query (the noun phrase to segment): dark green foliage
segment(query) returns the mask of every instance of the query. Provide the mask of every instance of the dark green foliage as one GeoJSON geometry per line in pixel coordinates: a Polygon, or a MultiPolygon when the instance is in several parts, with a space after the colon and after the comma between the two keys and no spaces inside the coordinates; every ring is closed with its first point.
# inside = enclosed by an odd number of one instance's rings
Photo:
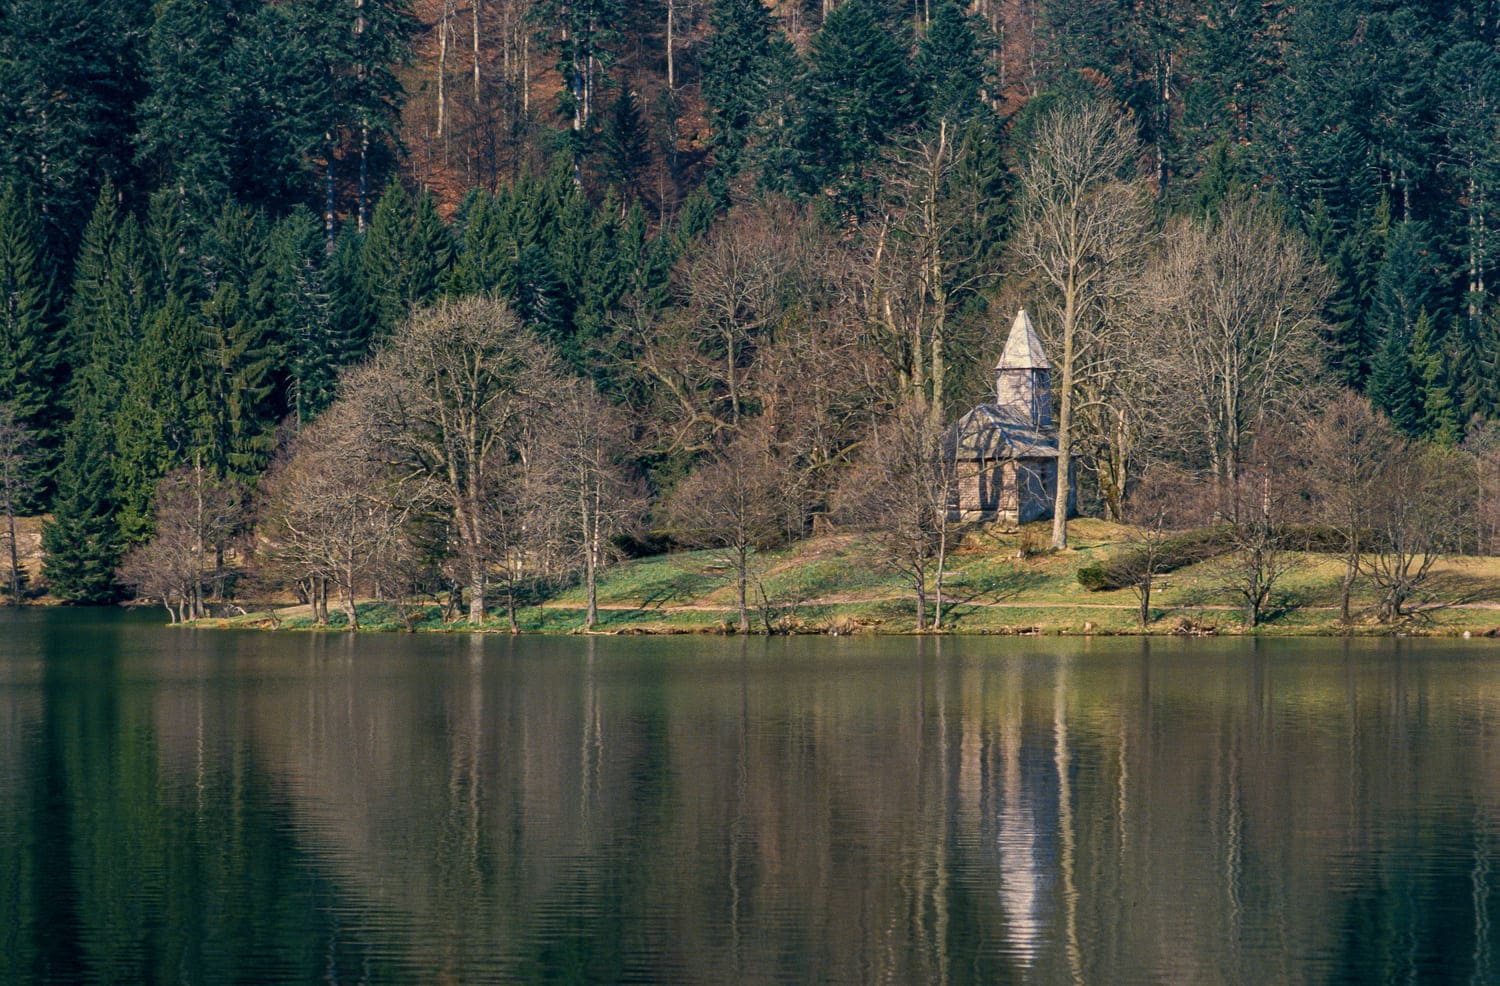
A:
{"type": "MultiPolygon", "coordinates": [[[[1163,574],[1216,557],[1231,549],[1232,544],[1228,530],[1219,526],[1178,533],[1164,540],[1157,550],[1152,571],[1163,574]]],[[[1132,553],[1140,549],[1126,548],[1123,552],[1105,561],[1080,567],[1075,575],[1079,584],[1088,591],[1105,591],[1127,588],[1135,582],[1142,567],[1137,558],[1132,553]]]]}
{"type": "Polygon", "coordinates": [[[777,88],[789,78],[796,58],[791,46],[776,28],[768,8],[759,0],[715,0],[709,16],[712,32],[703,53],[701,90],[710,125],[710,140],[717,175],[722,179],[736,174],[758,155],[758,146],[766,143],[769,128],[777,124],[769,114],[782,94],[777,88]]]}
{"type": "Polygon", "coordinates": [[[332,401],[338,368],[352,360],[356,343],[335,319],[334,280],[320,222],[308,210],[298,208],[272,230],[267,257],[271,288],[271,334],[279,351],[287,390],[280,404],[285,406],[299,425],[307,423],[332,401]]]}
{"type": "Polygon", "coordinates": [[[156,186],[175,181],[192,194],[221,201],[231,189],[237,154],[233,102],[236,97],[236,83],[229,60],[236,30],[255,8],[251,0],[166,0],[158,5],[149,38],[146,75],[149,92],[141,105],[138,159],[156,186]]]}
{"type": "Polygon", "coordinates": [[[127,545],[144,542],[153,531],[152,505],[158,483],[166,474],[208,445],[208,411],[201,325],[193,305],[176,293],[168,297],[146,322],[141,342],[133,348],[125,372],[121,402],[115,421],[116,460],[113,477],[119,509],[119,528],[127,545]]]}
{"type": "Polygon", "coordinates": [[[844,207],[857,211],[860,202],[873,191],[873,173],[880,149],[914,119],[915,99],[898,26],[882,18],[874,0],[849,0],[831,13],[813,42],[808,73],[803,88],[803,108],[799,143],[806,158],[802,181],[807,192],[830,191],[842,200],[844,207]]]}
{"type": "Polygon", "coordinates": [[[1110,69],[1113,42],[1121,36],[1119,20],[1124,11],[1114,0],[1053,0],[1037,8],[1034,21],[1039,45],[1045,54],[1045,65],[1038,68],[1046,81],[1055,83],[1058,78],[1078,75],[1083,72],[1097,72],[1110,69]]]}
{"type": "Polygon", "coordinates": [[[218,204],[231,192],[237,200],[277,211],[325,199],[336,190],[331,178],[339,150],[360,162],[362,189],[366,188],[370,142],[390,142],[399,113],[401,90],[393,72],[405,61],[414,24],[404,0],[368,0],[356,6],[344,0],[307,0],[291,4],[270,4],[247,0],[171,0],[157,5],[146,46],[144,77],[146,96],[141,100],[136,160],[153,184],[175,184],[192,200],[218,204]]]}
{"type": "Polygon", "coordinates": [[[481,191],[470,195],[461,214],[460,246],[448,284],[449,294],[496,293],[508,300],[516,314],[552,343],[578,371],[593,373],[602,385],[601,370],[590,357],[609,333],[611,319],[625,295],[665,287],[666,265],[657,251],[658,238],[650,237],[646,217],[639,205],[624,211],[612,195],[597,207],[571,185],[563,171],[545,182],[526,179],[492,197],[481,191]]]}
{"type": "Polygon", "coordinates": [[[305,0],[310,25],[324,70],[332,77],[334,100],[331,109],[337,127],[353,138],[369,133],[377,138],[394,139],[404,94],[397,72],[410,58],[410,40],[419,26],[407,0],[363,0],[356,9],[346,0],[305,0]]]}
{"type": "Polygon", "coordinates": [[[1494,227],[1500,215],[1496,205],[1500,195],[1500,89],[1500,57],[1492,46],[1468,40],[1445,53],[1438,69],[1440,102],[1438,110],[1444,155],[1455,186],[1453,190],[1461,205],[1462,227],[1461,249],[1465,291],[1464,304],[1470,331],[1477,331],[1489,305],[1483,285],[1500,251],[1494,227]]]}
{"type": "Polygon", "coordinates": [[[641,188],[640,183],[643,171],[651,162],[645,126],[634,96],[628,88],[623,88],[612,102],[597,138],[598,153],[597,158],[599,174],[607,186],[623,197],[639,196],[641,188]]]}
{"type": "Polygon", "coordinates": [[[191,297],[199,287],[199,272],[192,247],[192,233],[186,198],[179,190],[168,187],[158,190],[150,199],[145,229],[147,258],[153,280],[153,291],[161,297],[177,296],[183,298],[191,297]]]}
{"type": "Polygon", "coordinates": [[[1455,446],[1462,436],[1458,402],[1449,368],[1455,360],[1456,353],[1450,339],[1444,338],[1431,318],[1424,312],[1419,317],[1413,333],[1411,361],[1414,380],[1419,385],[1420,417],[1419,429],[1424,436],[1444,446],[1455,446]]]}
{"type": "Polygon", "coordinates": [[[1275,30],[1289,7],[1281,0],[1265,3],[1241,3],[1236,0],[1208,0],[1195,5],[1187,40],[1186,75],[1189,81],[1183,93],[1183,131],[1189,155],[1199,157],[1220,141],[1240,142],[1254,133],[1266,111],[1264,104],[1270,81],[1279,70],[1275,30]]]}
{"type": "Polygon", "coordinates": [[[1393,327],[1386,334],[1380,351],[1373,366],[1366,392],[1373,404],[1387,415],[1404,434],[1413,436],[1420,433],[1423,413],[1419,389],[1412,370],[1409,336],[1398,327],[1393,327]]]}
{"type": "Polygon", "coordinates": [[[561,88],[558,95],[557,114],[571,124],[563,137],[572,157],[576,172],[596,115],[604,108],[603,92],[609,88],[608,70],[616,60],[616,51],[623,38],[621,30],[627,10],[622,0],[540,0],[530,7],[529,16],[538,29],[539,40],[554,51],[561,88]]]}
{"type": "Polygon", "coordinates": [[[1215,217],[1224,204],[1242,199],[1249,193],[1252,183],[1232,145],[1225,139],[1217,140],[1207,154],[1205,163],[1196,180],[1193,195],[1194,211],[1205,217],[1215,217]]]}
{"type": "Polygon", "coordinates": [[[112,406],[118,401],[125,364],[132,346],[139,340],[145,319],[157,300],[143,235],[135,218],[119,209],[112,186],[106,186],[86,231],[74,277],[73,293],[66,314],[70,363],[75,373],[90,368],[96,371],[93,381],[105,406],[112,406]]]}
{"type": "Polygon", "coordinates": [[[275,390],[273,371],[276,354],[266,321],[259,318],[247,299],[232,283],[222,283],[203,306],[202,325],[205,364],[206,462],[220,475],[256,476],[270,459],[276,415],[272,396],[275,390]]]}
{"type": "Polygon", "coordinates": [[[281,211],[293,205],[312,201],[318,194],[328,152],[327,137],[337,129],[340,120],[337,87],[341,70],[337,51],[330,51],[325,44],[329,27],[341,34],[349,31],[349,24],[325,25],[320,22],[316,3],[263,4],[245,21],[225,59],[224,71],[231,82],[226,105],[234,151],[233,195],[241,201],[281,211]]]}
{"type": "Polygon", "coordinates": [[[0,6],[0,143],[0,184],[9,179],[28,190],[36,202],[49,246],[61,256],[71,256],[79,230],[87,218],[97,189],[107,178],[124,179],[132,153],[134,111],[142,86],[139,63],[150,4],[101,0],[9,0],[0,6]]]}
{"type": "Polygon", "coordinates": [[[512,236],[506,200],[498,199],[482,189],[475,189],[467,198],[458,215],[458,235],[459,247],[448,286],[449,294],[460,295],[492,292],[503,284],[516,259],[516,245],[512,236]]]}
{"type": "Polygon", "coordinates": [[[361,359],[368,351],[375,319],[371,312],[371,300],[364,290],[363,257],[364,238],[347,228],[337,239],[327,267],[331,336],[342,343],[344,351],[339,361],[340,365],[348,365],[361,359]]]}
{"type": "Polygon", "coordinates": [[[984,66],[975,32],[964,12],[954,0],[940,0],[933,9],[932,20],[921,40],[913,64],[913,75],[917,88],[917,96],[926,127],[931,130],[940,120],[960,126],[978,117],[984,110],[980,95],[984,77],[984,66]]]}
{"type": "Polygon", "coordinates": [[[120,592],[114,575],[123,550],[117,518],[118,504],[115,492],[113,436],[107,420],[110,409],[102,403],[102,395],[94,385],[95,373],[86,373],[79,382],[75,416],[68,430],[53,505],[53,519],[42,531],[43,568],[51,593],[65,600],[82,603],[101,603],[114,601],[120,592]]]}
{"type": "Polygon", "coordinates": [[[1377,279],[1372,313],[1387,333],[1397,331],[1409,339],[1421,312],[1437,315],[1442,309],[1442,278],[1440,272],[1441,260],[1433,243],[1426,222],[1408,221],[1395,224],[1389,236],[1384,261],[1377,279]]]}
{"type": "MultiPolygon", "coordinates": [[[[15,423],[25,428],[31,437],[27,465],[29,492],[44,497],[50,485],[46,480],[56,462],[63,411],[57,390],[60,349],[52,306],[52,286],[42,259],[42,237],[32,204],[18,194],[13,184],[0,188],[0,395],[15,423]]],[[[29,497],[20,504],[24,510],[36,505],[29,497]]]]}
{"type": "Polygon", "coordinates": [[[414,203],[399,182],[392,182],[378,204],[362,250],[361,261],[364,288],[369,300],[374,340],[384,339],[403,321],[413,306],[426,303],[436,297],[447,276],[452,254],[451,237],[438,215],[430,195],[425,193],[414,203]]]}
{"type": "Polygon", "coordinates": [[[1325,303],[1324,318],[1327,325],[1327,364],[1340,384],[1356,390],[1364,390],[1381,342],[1380,327],[1373,315],[1374,285],[1381,263],[1388,227],[1384,209],[1378,209],[1373,221],[1362,222],[1341,237],[1320,198],[1307,222],[1309,236],[1319,247],[1332,281],[1332,288],[1325,303]]]}

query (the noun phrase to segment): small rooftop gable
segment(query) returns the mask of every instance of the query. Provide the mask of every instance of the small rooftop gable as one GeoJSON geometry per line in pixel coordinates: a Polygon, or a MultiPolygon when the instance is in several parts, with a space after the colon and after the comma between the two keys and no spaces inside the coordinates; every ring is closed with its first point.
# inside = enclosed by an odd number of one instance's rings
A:
{"type": "Polygon", "coordinates": [[[995,370],[1033,369],[1051,370],[1051,365],[1044,352],[1027,313],[1024,308],[1018,312],[1001,356],[995,370]]]}

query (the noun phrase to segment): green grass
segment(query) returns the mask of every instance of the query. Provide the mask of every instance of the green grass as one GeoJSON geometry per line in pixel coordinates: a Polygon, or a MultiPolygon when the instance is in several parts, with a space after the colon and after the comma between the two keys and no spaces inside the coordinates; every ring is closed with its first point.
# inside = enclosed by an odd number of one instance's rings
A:
{"type": "MultiPolygon", "coordinates": [[[[1058,553],[1034,551],[1048,540],[1049,525],[1032,525],[1022,533],[971,530],[950,555],[945,584],[945,630],[958,633],[1138,634],[1136,596],[1128,589],[1089,593],[1077,583],[1077,569],[1122,549],[1129,531],[1119,526],[1087,518],[1070,524],[1070,548],[1058,553]]],[[[814,539],[752,559],[751,626],[760,631],[759,587],[775,601],[782,629],[798,632],[912,632],[916,601],[902,576],[882,566],[873,545],[860,535],[843,533],[814,539]]],[[[1216,559],[1188,566],[1161,578],[1152,599],[1153,619],[1144,632],[1158,634],[1190,631],[1274,635],[1333,634],[1347,632],[1338,622],[1340,560],[1327,556],[1308,555],[1281,581],[1261,625],[1247,632],[1237,598],[1225,588],[1225,562],[1216,559]]],[[[736,621],[733,571],[717,551],[693,551],[633,560],[605,570],[599,583],[600,633],[728,633],[736,621]]],[[[1398,628],[1379,624],[1368,615],[1375,599],[1367,585],[1355,592],[1356,633],[1485,633],[1500,630],[1500,558],[1458,559],[1439,566],[1433,587],[1441,599],[1467,606],[1438,610],[1398,628]],[[1474,605],[1494,600],[1496,609],[1474,605]]],[[[586,593],[581,585],[551,591],[517,612],[519,628],[528,633],[567,633],[582,630],[586,593]]],[[[315,629],[305,609],[284,611],[277,620],[267,611],[212,624],[315,629]]],[[[394,606],[366,603],[359,607],[362,630],[399,631],[406,628],[394,606]]],[[[431,606],[416,623],[416,629],[431,632],[468,630],[467,622],[443,623],[439,607],[431,606]]],[[[508,631],[503,607],[494,599],[485,631],[508,631]]],[[[344,616],[336,614],[327,629],[342,629],[344,616]]]]}

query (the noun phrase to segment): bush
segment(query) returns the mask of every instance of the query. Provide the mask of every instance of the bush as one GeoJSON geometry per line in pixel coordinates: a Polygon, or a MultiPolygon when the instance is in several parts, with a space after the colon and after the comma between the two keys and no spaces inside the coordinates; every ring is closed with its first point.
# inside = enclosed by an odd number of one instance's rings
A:
{"type": "Polygon", "coordinates": [[[1078,582],[1084,589],[1091,592],[1104,591],[1120,587],[1111,584],[1112,579],[1104,564],[1100,563],[1095,563],[1080,567],[1077,571],[1076,576],[1078,582]]]}
{"type": "MultiPolygon", "coordinates": [[[[1154,568],[1155,573],[1164,574],[1223,554],[1230,546],[1228,531],[1222,527],[1211,527],[1182,532],[1170,537],[1160,547],[1154,568]]],[[[1141,548],[1128,547],[1123,551],[1105,561],[1084,566],[1077,571],[1076,578],[1085,590],[1093,592],[1126,588],[1133,584],[1143,565],[1141,548]]]]}

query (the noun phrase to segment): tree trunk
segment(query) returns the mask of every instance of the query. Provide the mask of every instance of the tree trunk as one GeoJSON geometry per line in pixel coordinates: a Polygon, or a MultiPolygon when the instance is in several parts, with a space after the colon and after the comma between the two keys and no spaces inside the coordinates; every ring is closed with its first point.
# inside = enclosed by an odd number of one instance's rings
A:
{"type": "Polygon", "coordinates": [[[349,571],[346,576],[345,597],[345,610],[347,618],[349,631],[353,632],[359,629],[356,605],[353,572],[349,571]]]}
{"type": "Polygon", "coordinates": [[[944,599],[943,592],[948,531],[946,521],[940,521],[939,541],[937,557],[937,566],[935,576],[935,604],[933,628],[940,631],[943,627],[943,607],[944,599]]]}
{"type": "Polygon", "coordinates": [[[587,567],[587,600],[586,629],[592,630],[596,628],[599,622],[598,615],[596,577],[596,568],[591,557],[587,567]]]}
{"type": "Polygon", "coordinates": [[[471,0],[473,76],[473,101],[477,111],[481,106],[481,0],[471,0]]]}
{"type": "MultiPolygon", "coordinates": [[[[440,140],[445,139],[446,106],[446,67],[449,27],[452,10],[452,0],[444,0],[438,29],[439,35],[439,47],[436,76],[437,119],[435,136],[440,140]]],[[[444,162],[447,162],[446,143],[444,140],[444,162]]]]}
{"type": "Polygon", "coordinates": [[[191,590],[191,611],[194,619],[202,618],[204,609],[202,589],[203,577],[203,559],[206,551],[205,534],[205,507],[203,491],[203,469],[201,455],[194,455],[194,491],[195,495],[194,538],[194,560],[193,583],[191,590]]]}
{"type": "Polygon", "coordinates": [[[22,602],[22,596],[14,508],[11,499],[7,494],[6,503],[6,513],[8,548],[10,571],[11,606],[20,606],[22,602]]]}
{"type": "Polygon", "coordinates": [[[1351,601],[1352,587],[1358,572],[1358,553],[1351,553],[1346,562],[1346,570],[1341,583],[1340,618],[1345,627],[1351,624],[1351,601]]]}
{"type": "Polygon", "coordinates": [[[666,0],[666,20],[665,45],[668,94],[672,95],[675,91],[674,40],[675,18],[675,5],[674,0],[666,0]]]}
{"type": "Polygon", "coordinates": [[[1149,572],[1142,582],[1139,595],[1140,606],[1139,611],[1139,621],[1142,629],[1146,628],[1150,622],[1151,577],[1149,572]]]}
{"type": "Polygon", "coordinates": [[[580,505],[582,517],[585,552],[585,572],[587,595],[585,630],[592,630],[597,626],[598,620],[596,579],[598,524],[597,503],[593,518],[589,516],[588,489],[581,490],[580,505]]]}
{"type": "Polygon", "coordinates": [[[325,203],[324,226],[326,244],[325,248],[328,255],[332,257],[336,248],[335,239],[335,213],[336,209],[335,192],[334,150],[333,135],[329,132],[325,137],[325,154],[326,158],[325,175],[325,203]]]}
{"type": "Polygon", "coordinates": [[[1068,284],[1064,307],[1063,348],[1061,368],[1062,374],[1057,431],[1058,452],[1056,466],[1053,528],[1051,548],[1057,552],[1067,548],[1067,524],[1071,482],[1072,428],[1072,393],[1074,382],[1074,324],[1077,316],[1073,285],[1068,284]]]}
{"type": "Polygon", "coordinates": [[[362,235],[366,232],[367,226],[368,202],[368,163],[370,144],[370,131],[367,119],[361,122],[361,134],[359,164],[357,213],[357,231],[362,235]]]}
{"type": "Polygon", "coordinates": [[[483,622],[485,614],[486,580],[482,563],[477,559],[471,559],[469,578],[469,615],[468,620],[471,626],[480,626],[483,622]]]}
{"type": "Polygon", "coordinates": [[[938,214],[938,198],[947,155],[947,120],[940,121],[937,152],[931,163],[924,203],[926,235],[929,245],[927,288],[932,300],[933,318],[930,336],[930,385],[931,389],[930,424],[935,429],[941,428],[943,422],[946,369],[945,357],[946,337],[946,307],[948,303],[948,289],[945,281],[938,214]]]}
{"type": "Polygon", "coordinates": [[[737,577],[737,589],[738,619],[737,632],[746,635],[749,631],[749,625],[747,601],[748,563],[748,544],[742,541],[737,547],[738,570],[737,577]]]}

